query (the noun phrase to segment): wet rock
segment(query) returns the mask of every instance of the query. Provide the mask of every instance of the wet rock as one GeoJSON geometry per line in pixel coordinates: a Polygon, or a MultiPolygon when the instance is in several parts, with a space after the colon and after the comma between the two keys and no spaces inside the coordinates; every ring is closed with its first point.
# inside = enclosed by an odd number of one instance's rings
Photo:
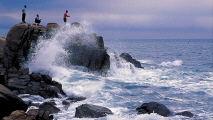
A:
{"type": "Polygon", "coordinates": [[[127,53],[123,53],[119,56],[124,59],[128,62],[132,63],[135,67],[140,68],[145,68],[143,67],[142,67],[140,62],[134,59],[133,59],[131,55],[127,53]]]}
{"type": "Polygon", "coordinates": [[[177,113],[174,115],[179,115],[189,117],[193,117],[195,115],[188,111],[184,111],[182,112],[177,113]]]}
{"type": "Polygon", "coordinates": [[[70,104],[70,102],[66,100],[62,101],[62,104],[66,106],[69,106],[70,104]]]}
{"type": "Polygon", "coordinates": [[[75,117],[80,118],[96,118],[103,117],[108,115],[112,115],[113,114],[111,110],[105,107],[98,106],[96,105],[86,104],[82,104],[82,105],[76,108],[75,117]]]}
{"type": "Polygon", "coordinates": [[[37,109],[30,109],[26,114],[25,112],[21,110],[17,110],[11,113],[10,116],[4,117],[3,120],[53,120],[53,115],[50,115],[50,111],[41,110],[37,109]]]}
{"type": "Polygon", "coordinates": [[[135,109],[138,111],[138,114],[145,114],[156,113],[165,117],[168,117],[171,113],[171,112],[165,105],[155,102],[151,102],[147,103],[144,103],[140,106],[135,109]]]}
{"type": "Polygon", "coordinates": [[[54,105],[52,102],[45,102],[43,103],[39,106],[40,111],[41,110],[50,111],[50,113],[57,113],[61,110],[55,106],[54,105]]]}
{"type": "Polygon", "coordinates": [[[33,73],[30,75],[31,77],[34,81],[38,81],[38,82],[43,80],[43,78],[40,73],[33,73]]]}
{"type": "Polygon", "coordinates": [[[21,110],[15,110],[17,111],[13,111],[10,115],[11,116],[4,117],[3,120],[33,120],[34,117],[30,115],[29,115],[23,111],[21,110]]]}
{"type": "Polygon", "coordinates": [[[10,113],[16,110],[21,110],[26,111],[28,107],[23,100],[9,90],[9,89],[4,86],[0,84],[0,119],[2,119],[2,117],[10,115],[10,113]]]}
{"type": "Polygon", "coordinates": [[[47,83],[48,84],[52,83],[52,78],[48,75],[42,75],[42,77],[46,84],[47,83]]]}
{"type": "Polygon", "coordinates": [[[87,98],[85,97],[70,97],[65,100],[70,100],[71,102],[75,102],[85,100],[87,98]]]}
{"type": "Polygon", "coordinates": [[[28,56],[29,49],[31,46],[31,42],[37,40],[39,36],[41,36],[45,30],[46,28],[43,26],[36,26],[25,23],[19,23],[21,24],[17,24],[11,27],[7,35],[6,40],[6,46],[4,49],[3,57],[2,58],[2,62],[5,68],[9,69],[10,68],[14,67],[19,68],[20,66],[20,62],[22,62],[27,59],[27,54],[28,56]]]}

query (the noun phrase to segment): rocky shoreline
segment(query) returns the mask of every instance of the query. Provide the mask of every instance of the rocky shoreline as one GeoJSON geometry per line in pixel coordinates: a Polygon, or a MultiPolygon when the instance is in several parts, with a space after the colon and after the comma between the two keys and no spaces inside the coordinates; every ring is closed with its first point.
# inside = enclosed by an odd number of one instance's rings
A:
{"type": "MultiPolygon", "coordinates": [[[[33,105],[31,101],[23,101],[20,97],[16,96],[21,94],[30,95],[39,95],[45,99],[50,98],[54,98],[67,97],[65,93],[62,89],[62,85],[54,80],[48,75],[34,72],[30,74],[29,68],[23,68],[21,64],[29,59],[28,57],[33,42],[35,43],[41,37],[47,39],[52,38],[59,29],[60,31],[60,26],[55,23],[48,23],[46,27],[39,25],[32,25],[25,23],[20,23],[13,26],[8,33],[6,38],[0,36],[0,119],[7,120],[11,120],[15,119],[20,120],[51,120],[55,117],[51,114],[61,111],[56,107],[54,102],[46,102],[39,105],[33,105]],[[28,109],[29,106],[35,106],[39,109],[28,109]]],[[[95,34],[88,34],[84,32],[80,32],[82,33],[70,37],[70,43],[67,43],[66,48],[70,53],[67,59],[67,65],[75,65],[87,67],[89,72],[97,72],[101,75],[105,76],[106,72],[110,67],[110,61],[109,56],[106,52],[108,48],[104,46],[104,42],[102,36],[98,36],[95,34]],[[84,41],[87,37],[93,40],[91,44],[84,41]]],[[[156,113],[165,117],[176,115],[180,115],[190,117],[195,116],[190,112],[186,111],[178,113],[174,113],[169,110],[166,106],[156,102],[151,102],[149,103],[144,103],[140,106],[136,108],[138,114],[145,114],[156,113]]],[[[100,106],[88,104],[84,104],[76,108],[76,112],[75,117],[80,118],[86,118],[84,117],[94,118],[103,117],[107,115],[112,115],[113,113],[110,109],[100,106]]],[[[144,69],[139,62],[131,57],[128,53],[123,53],[119,56],[128,62],[132,63],[136,67],[144,69]]],[[[68,97],[62,104],[67,106],[71,103],[87,99],[84,97],[68,97]]],[[[72,27],[75,27],[81,30],[82,26],[76,22],[72,23],[72,27]]]]}

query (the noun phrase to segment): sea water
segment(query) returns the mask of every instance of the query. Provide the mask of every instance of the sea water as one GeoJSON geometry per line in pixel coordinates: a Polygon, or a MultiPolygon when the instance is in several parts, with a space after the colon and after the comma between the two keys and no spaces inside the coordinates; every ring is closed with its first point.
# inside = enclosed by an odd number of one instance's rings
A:
{"type": "MultiPolygon", "coordinates": [[[[109,48],[107,52],[110,56],[110,68],[106,77],[87,72],[86,68],[76,66],[64,67],[66,66],[56,64],[56,61],[60,61],[58,56],[64,55],[68,54],[62,48],[66,35],[70,36],[76,34],[69,30],[58,33],[54,38],[47,40],[40,39],[35,47],[34,53],[31,53],[32,59],[25,64],[30,68],[30,72],[41,72],[45,71],[55,80],[61,83],[65,92],[69,96],[82,96],[87,98],[86,100],[73,103],[68,107],[62,106],[62,101],[66,99],[66,97],[50,99],[43,99],[36,96],[31,98],[35,103],[53,100],[57,103],[57,107],[62,110],[58,113],[54,114],[54,119],[62,120],[75,119],[75,108],[83,104],[93,104],[109,108],[115,114],[106,116],[108,117],[96,118],[99,120],[153,120],[206,119],[213,119],[213,40],[207,39],[136,39],[138,40],[132,39],[119,40],[115,39],[111,40],[104,39],[105,47],[109,48]],[[146,102],[157,102],[163,104],[169,108],[174,114],[178,112],[189,111],[197,116],[193,118],[189,118],[181,116],[177,116],[163,117],[154,113],[151,114],[137,115],[135,108],[146,102]],[[126,62],[122,59],[117,57],[124,52],[128,53],[135,59],[141,62],[141,64],[145,69],[136,68],[131,64],[126,62]]],[[[83,120],[88,120],[92,118],[83,118],[83,120]]]]}

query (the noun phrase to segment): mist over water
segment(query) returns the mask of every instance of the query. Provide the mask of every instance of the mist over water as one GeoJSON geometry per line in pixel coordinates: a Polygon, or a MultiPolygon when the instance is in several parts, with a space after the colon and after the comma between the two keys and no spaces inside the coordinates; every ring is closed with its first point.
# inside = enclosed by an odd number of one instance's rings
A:
{"type": "MultiPolygon", "coordinates": [[[[69,23],[65,28],[57,32],[53,38],[49,39],[44,39],[40,38],[37,45],[32,50],[30,60],[24,64],[29,67],[31,72],[44,72],[49,74],[55,80],[61,83],[65,92],[69,96],[83,96],[87,98],[86,100],[77,102],[72,104],[67,108],[60,103],[67,98],[54,98],[58,106],[62,111],[54,115],[55,119],[63,120],[74,119],[75,112],[75,108],[85,103],[103,106],[109,108],[115,114],[97,119],[110,120],[139,120],[143,119],[148,120],[157,120],[187,119],[187,117],[178,116],[164,117],[154,113],[149,115],[137,115],[136,107],[141,105],[142,103],[155,101],[165,105],[174,112],[178,112],[189,111],[199,116],[193,119],[213,119],[213,71],[212,54],[211,50],[213,47],[211,40],[129,40],[104,40],[105,46],[109,48],[107,51],[110,57],[110,68],[105,77],[87,72],[86,68],[78,66],[66,66],[64,59],[67,55],[66,46],[69,42],[76,42],[71,39],[75,35],[81,35],[84,33],[93,33],[90,28],[85,27],[81,29],[72,28],[69,23]],[[132,64],[128,63],[118,56],[124,52],[131,54],[133,58],[139,60],[146,69],[135,68],[132,64]]],[[[84,38],[85,42],[88,43],[93,44],[91,38],[84,38]]],[[[52,99],[43,99],[40,101],[47,101],[52,99]]],[[[36,103],[36,98],[32,98],[33,99],[36,103]]]]}

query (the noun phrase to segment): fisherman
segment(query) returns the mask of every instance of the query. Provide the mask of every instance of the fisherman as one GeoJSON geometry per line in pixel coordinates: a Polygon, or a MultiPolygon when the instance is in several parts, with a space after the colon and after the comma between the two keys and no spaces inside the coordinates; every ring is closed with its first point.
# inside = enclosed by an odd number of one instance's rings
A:
{"type": "Polygon", "coordinates": [[[25,5],[23,10],[22,11],[22,22],[25,23],[26,23],[25,20],[26,14],[26,10],[27,6],[25,5]]]}
{"type": "Polygon", "coordinates": [[[68,10],[66,10],[66,13],[65,11],[64,16],[63,18],[65,25],[67,21],[67,17],[71,17],[68,15],[68,10]]]}
{"type": "Polygon", "coordinates": [[[37,13],[35,20],[35,24],[36,22],[38,26],[39,25],[42,19],[39,19],[39,15],[37,13]]]}

